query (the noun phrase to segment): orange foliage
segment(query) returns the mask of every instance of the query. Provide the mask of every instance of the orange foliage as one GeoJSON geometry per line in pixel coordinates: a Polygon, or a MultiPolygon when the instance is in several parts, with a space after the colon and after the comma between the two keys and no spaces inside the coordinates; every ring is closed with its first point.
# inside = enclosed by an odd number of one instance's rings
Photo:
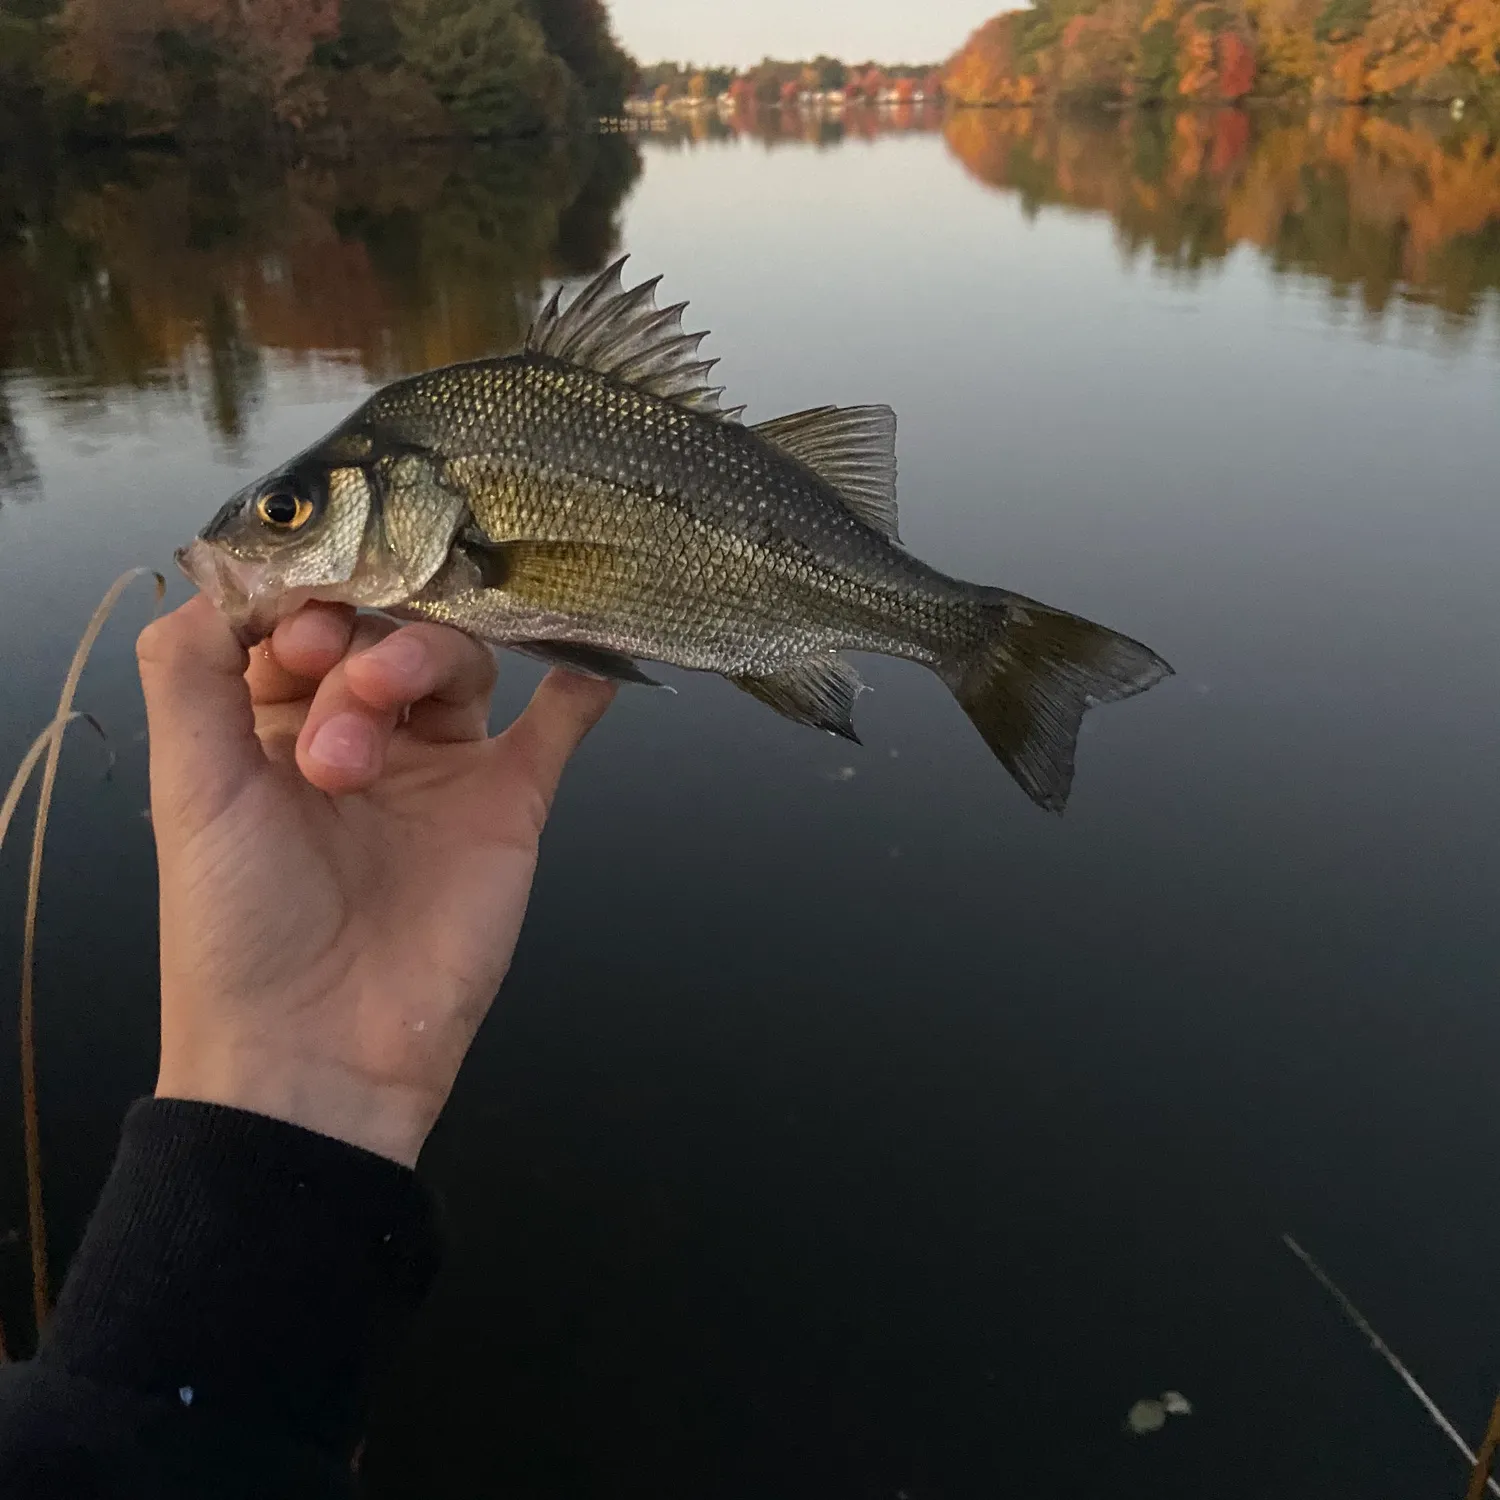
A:
{"type": "Polygon", "coordinates": [[[1035,94],[1034,79],[1019,72],[1019,30],[1025,19],[1023,12],[1010,12],[996,16],[982,25],[949,64],[943,76],[943,87],[949,97],[960,104],[1028,103],[1035,94]]]}
{"type": "Polygon", "coordinates": [[[948,65],[946,76],[951,97],[964,104],[1010,104],[1044,95],[1061,97],[1230,102],[1252,93],[1307,92],[1318,98],[1358,101],[1377,99],[1444,100],[1488,89],[1500,99],[1500,0],[1241,0],[1085,0],[1085,8],[1063,18],[1053,16],[1052,0],[1036,0],[1033,10],[1004,13],[981,26],[948,65]]]}

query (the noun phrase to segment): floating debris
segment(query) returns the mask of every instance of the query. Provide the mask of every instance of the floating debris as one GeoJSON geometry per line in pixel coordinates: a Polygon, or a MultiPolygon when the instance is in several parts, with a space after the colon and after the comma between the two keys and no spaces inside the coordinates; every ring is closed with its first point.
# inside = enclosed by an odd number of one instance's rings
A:
{"type": "Polygon", "coordinates": [[[1165,1426],[1167,1419],[1167,1410],[1161,1402],[1153,1399],[1143,1399],[1135,1403],[1127,1413],[1125,1425],[1128,1431],[1136,1435],[1145,1435],[1159,1431],[1165,1426]]]}
{"type": "Polygon", "coordinates": [[[828,773],[828,779],[838,783],[845,783],[854,779],[858,773],[855,767],[846,765],[828,773]]]}
{"type": "Polygon", "coordinates": [[[1165,1425],[1169,1416],[1187,1416],[1193,1413],[1192,1403],[1180,1391],[1168,1390],[1162,1393],[1159,1399],[1147,1398],[1138,1401],[1130,1408],[1125,1420],[1125,1430],[1134,1435],[1147,1435],[1161,1430],[1165,1425]]]}

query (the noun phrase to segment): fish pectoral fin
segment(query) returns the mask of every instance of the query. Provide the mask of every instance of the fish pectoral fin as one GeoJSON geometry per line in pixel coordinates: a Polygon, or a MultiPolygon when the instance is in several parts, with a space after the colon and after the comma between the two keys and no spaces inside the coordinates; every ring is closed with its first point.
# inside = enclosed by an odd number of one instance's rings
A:
{"type": "Polygon", "coordinates": [[[496,542],[470,531],[459,541],[459,548],[477,571],[479,587],[528,593],[540,585],[558,585],[612,571],[625,552],[610,545],[568,541],[518,539],[496,542]]]}
{"type": "Polygon", "coordinates": [[[811,469],[838,492],[850,511],[889,540],[899,542],[896,491],[897,468],[895,452],[896,416],[886,404],[843,407],[827,406],[794,413],[755,425],[751,430],[811,469]]]}
{"type": "Polygon", "coordinates": [[[653,687],[665,687],[662,683],[644,673],[632,658],[606,649],[566,642],[550,641],[507,642],[508,647],[553,666],[598,679],[631,683],[653,687]]]}
{"type": "Polygon", "coordinates": [[[739,676],[729,679],[742,689],[789,719],[857,743],[861,743],[852,723],[852,706],[864,686],[853,667],[833,653],[803,658],[772,674],[739,676]]]}

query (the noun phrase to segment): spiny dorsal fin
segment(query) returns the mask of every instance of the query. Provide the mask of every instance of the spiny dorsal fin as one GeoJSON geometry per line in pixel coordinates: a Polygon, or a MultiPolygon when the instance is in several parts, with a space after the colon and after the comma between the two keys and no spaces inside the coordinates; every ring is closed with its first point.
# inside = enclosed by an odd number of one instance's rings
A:
{"type": "Polygon", "coordinates": [[[827,406],[795,413],[753,426],[752,430],[808,466],[838,491],[859,518],[891,540],[899,541],[896,499],[895,414],[887,405],[841,407],[827,406]]]}
{"type": "Polygon", "coordinates": [[[669,400],[688,410],[734,422],[743,408],[722,411],[718,401],[724,387],[711,387],[706,378],[717,360],[697,360],[697,349],[707,333],[684,334],[681,321],[686,302],[658,310],[654,299],[660,276],[625,291],[621,272],[628,257],[621,257],[579,292],[566,309],[560,309],[560,287],[535,320],[526,340],[526,352],[548,356],[613,378],[669,400]]]}

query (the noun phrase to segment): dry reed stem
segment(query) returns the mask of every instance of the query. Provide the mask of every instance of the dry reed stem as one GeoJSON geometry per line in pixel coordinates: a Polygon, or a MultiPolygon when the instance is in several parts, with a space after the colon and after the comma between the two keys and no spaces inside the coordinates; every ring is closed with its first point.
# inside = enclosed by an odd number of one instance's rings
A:
{"type": "MultiPolygon", "coordinates": [[[[1345,1294],[1290,1234],[1284,1233],[1282,1237],[1285,1244],[1333,1298],[1348,1320],[1368,1339],[1372,1346],[1413,1393],[1431,1418],[1477,1472],[1479,1460],[1433,1400],[1345,1294]]],[[[1500,1497],[1500,1485],[1486,1473],[1479,1476],[1477,1489],[1471,1484],[1469,1500],[1477,1500],[1487,1490],[1500,1497]]],[[[1491,1430],[1496,1427],[1492,1417],[1491,1430]]]]}
{"type": "Polygon", "coordinates": [[[1497,1397],[1492,1410],[1487,1429],[1479,1450],[1466,1494],[1465,1500],[1481,1500],[1487,1486],[1494,1488],[1491,1474],[1497,1454],[1500,1454],[1500,1396],[1497,1397]]]}
{"type": "Polygon", "coordinates": [[[101,737],[105,738],[103,728],[92,715],[75,710],[61,723],[55,720],[37,737],[20,764],[0,805],[0,849],[2,849],[9,826],[33,771],[55,736],[59,735],[72,723],[79,720],[87,722],[101,737]]]}
{"type": "MultiPolygon", "coordinates": [[[[88,722],[103,739],[103,729],[92,715],[76,711],[60,721],[55,720],[37,737],[19,766],[0,805],[0,848],[2,848],[9,826],[33,771],[53,740],[60,737],[72,722],[81,719],[88,722]]],[[[0,1324],[0,1365],[9,1361],[9,1354],[4,1335],[3,1324],[0,1324]]]]}
{"type": "MultiPolygon", "coordinates": [[[[29,753],[18,776],[21,786],[40,755],[46,755],[36,813],[28,877],[19,1009],[19,1041],[22,1083],[23,1128],[27,1177],[28,1235],[31,1255],[33,1307],[38,1339],[50,1308],[49,1280],[40,1160],[40,1137],[36,1079],[34,989],[35,939],[45,837],[65,726],[74,717],[73,702],[81,675],[101,629],[123,594],[134,581],[148,573],[155,578],[157,601],[165,595],[165,579],[151,569],[135,568],[117,578],[95,610],[74,652],[52,723],[29,753]]],[[[20,791],[14,784],[6,799],[8,820],[20,791]]]]}

